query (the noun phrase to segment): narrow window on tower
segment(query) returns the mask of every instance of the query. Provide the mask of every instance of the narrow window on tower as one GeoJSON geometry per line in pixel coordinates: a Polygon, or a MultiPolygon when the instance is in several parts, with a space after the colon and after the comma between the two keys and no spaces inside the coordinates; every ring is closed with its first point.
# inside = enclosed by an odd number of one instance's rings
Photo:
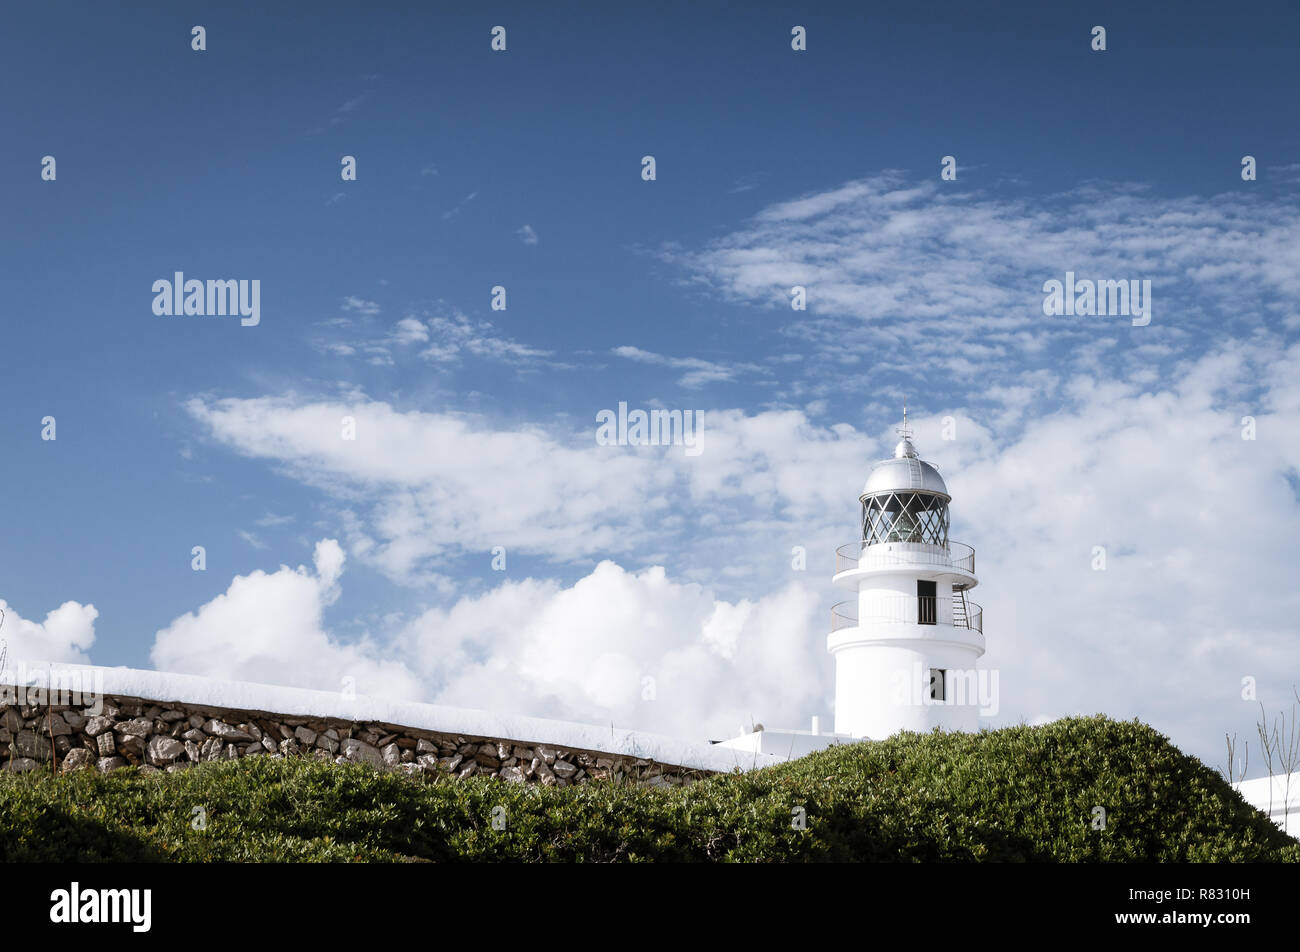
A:
{"type": "Polygon", "coordinates": [[[935,581],[917,580],[917,619],[919,624],[928,625],[933,625],[937,624],[936,609],[937,583],[935,581]]]}
{"type": "Polygon", "coordinates": [[[940,701],[945,701],[945,692],[946,670],[937,668],[930,668],[930,676],[929,695],[931,700],[940,701]]]}

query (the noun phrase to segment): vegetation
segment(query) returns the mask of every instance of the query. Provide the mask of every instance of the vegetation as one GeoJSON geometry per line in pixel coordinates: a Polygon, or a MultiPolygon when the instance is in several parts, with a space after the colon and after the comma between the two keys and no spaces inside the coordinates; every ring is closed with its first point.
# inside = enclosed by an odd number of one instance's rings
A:
{"type": "Polygon", "coordinates": [[[836,748],[745,775],[716,776],[686,787],[652,789],[605,781],[559,789],[480,778],[462,781],[446,775],[405,776],[360,765],[335,766],[304,759],[247,758],[158,775],[124,769],[105,776],[89,769],[58,776],[43,772],[0,776],[0,859],[11,861],[485,861],[1298,861],[1300,846],[1240,798],[1213,770],[1180,752],[1151,727],[1098,716],[965,735],[935,732],[836,748]]]}

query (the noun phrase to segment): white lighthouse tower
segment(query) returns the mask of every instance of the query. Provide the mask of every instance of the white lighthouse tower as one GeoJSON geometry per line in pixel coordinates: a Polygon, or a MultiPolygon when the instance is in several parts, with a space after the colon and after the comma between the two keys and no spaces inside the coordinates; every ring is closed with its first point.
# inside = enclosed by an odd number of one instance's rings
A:
{"type": "Polygon", "coordinates": [[[981,608],[966,598],[976,583],[973,548],[948,539],[950,494],[936,467],[920,459],[906,425],[906,410],[893,456],[874,465],[860,494],[860,539],[837,549],[834,584],[854,592],[856,597],[833,606],[827,647],[836,664],[835,717],[833,731],[822,731],[819,717],[812,717],[811,730],[755,729],[719,744],[740,750],[794,757],[838,743],[884,738],[903,730],[924,732],[936,728],[975,732],[981,707],[996,701],[975,662],[985,651],[981,608]]]}
{"type": "Polygon", "coordinates": [[[982,682],[974,665],[985,649],[981,608],[968,600],[967,592],[976,586],[973,548],[948,539],[950,494],[937,469],[920,458],[907,430],[906,411],[893,456],[874,465],[861,492],[861,539],[838,549],[834,584],[853,591],[856,597],[833,607],[828,649],[836,663],[835,734],[880,739],[902,730],[977,730],[982,682]]]}

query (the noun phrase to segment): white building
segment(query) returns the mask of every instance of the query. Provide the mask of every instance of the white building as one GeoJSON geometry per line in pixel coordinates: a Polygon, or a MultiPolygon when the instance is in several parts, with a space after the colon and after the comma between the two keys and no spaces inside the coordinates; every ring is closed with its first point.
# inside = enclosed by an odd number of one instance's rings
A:
{"type": "Polygon", "coordinates": [[[721,743],[735,749],[795,757],[833,744],[866,738],[881,739],[903,730],[977,730],[980,706],[988,700],[988,684],[975,664],[985,650],[981,608],[966,597],[979,581],[974,573],[974,549],[948,539],[950,494],[935,467],[919,458],[905,420],[893,456],[874,465],[860,494],[861,512],[859,540],[838,549],[834,584],[854,592],[856,597],[833,606],[827,646],[836,663],[834,732],[822,733],[815,717],[810,731],[760,730],[721,743]]]}

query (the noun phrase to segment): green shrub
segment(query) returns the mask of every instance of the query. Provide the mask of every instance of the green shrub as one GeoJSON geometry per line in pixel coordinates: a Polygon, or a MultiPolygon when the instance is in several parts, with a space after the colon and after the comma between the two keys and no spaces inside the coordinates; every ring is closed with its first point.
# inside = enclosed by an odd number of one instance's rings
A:
{"type": "Polygon", "coordinates": [[[1210,770],[1146,725],[1098,716],[970,734],[908,734],[826,750],[773,768],[706,779],[687,787],[654,789],[602,781],[558,790],[479,777],[463,781],[444,775],[405,776],[358,765],[337,766],[304,759],[255,758],[205,764],[177,773],[145,775],[128,768],[105,776],[89,770],[55,777],[43,772],[0,776],[0,860],[13,861],[832,861],[1300,861],[1300,844],[1284,834],[1210,770]],[[1105,829],[1094,829],[1095,806],[1105,809],[1105,829]],[[493,828],[496,807],[503,808],[504,829],[493,828]],[[803,830],[796,827],[794,808],[803,808],[803,830]]]}

